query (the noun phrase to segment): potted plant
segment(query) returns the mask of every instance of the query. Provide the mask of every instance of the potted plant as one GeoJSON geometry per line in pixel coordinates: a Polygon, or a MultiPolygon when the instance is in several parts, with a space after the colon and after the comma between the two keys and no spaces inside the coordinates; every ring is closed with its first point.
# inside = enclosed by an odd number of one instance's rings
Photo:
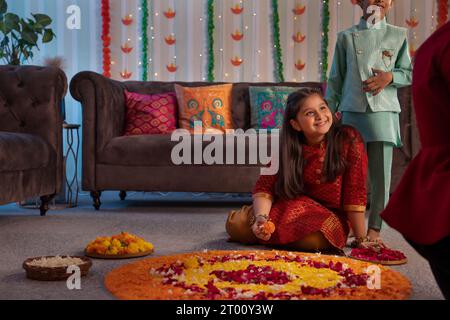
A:
{"type": "Polygon", "coordinates": [[[0,59],[11,65],[19,65],[24,61],[33,58],[33,49],[39,50],[38,42],[40,38],[43,43],[48,43],[52,41],[55,36],[53,30],[49,27],[52,22],[51,18],[44,14],[31,14],[32,18],[24,19],[15,14],[7,12],[7,4],[6,0],[0,0],[0,59]]]}

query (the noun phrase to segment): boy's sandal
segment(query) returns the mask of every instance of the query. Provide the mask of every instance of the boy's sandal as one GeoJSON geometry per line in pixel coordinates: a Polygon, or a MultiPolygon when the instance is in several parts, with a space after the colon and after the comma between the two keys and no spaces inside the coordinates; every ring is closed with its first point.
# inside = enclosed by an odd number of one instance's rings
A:
{"type": "Polygon", "coordinates": [[[373,240],[366,237],[364,238],[358,238],[352,242],[352,250],[348,257],[355,259],[378,264],[387,265],[399,265],[407,263],[407,259],[405,255],[400,251],[387,248],[385,244],[379,239],[375,239],[373,240]]]}

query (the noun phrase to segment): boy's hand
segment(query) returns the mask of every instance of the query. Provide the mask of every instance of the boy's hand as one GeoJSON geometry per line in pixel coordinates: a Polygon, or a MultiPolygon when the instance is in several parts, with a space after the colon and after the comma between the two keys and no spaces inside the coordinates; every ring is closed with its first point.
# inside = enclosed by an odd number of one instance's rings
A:
{"type": "Polygon", "coordinates": [[[393,76],[392,72],[385,72],[381,70],[373,69],[372,69],[374,76],[369,78],[365,81],[363,81],[363,88],[364,92],[370,92],[374,96],[378,95],[382,90],[390,84],[391,84],[393,80],[393,76]]]}

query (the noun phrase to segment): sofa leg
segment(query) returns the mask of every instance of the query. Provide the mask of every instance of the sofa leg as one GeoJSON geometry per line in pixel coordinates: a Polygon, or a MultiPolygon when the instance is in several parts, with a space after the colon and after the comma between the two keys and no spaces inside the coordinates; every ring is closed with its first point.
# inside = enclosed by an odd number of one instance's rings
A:
{"type": "Polygon", "coordinates": [[[40,214],[41,216],[45,216],[47,211],[49,210],[49,205],[50,201],[54,198],[55,195],[47,195],[45,196],[41,196],[40,198],[41,202],[40,209],[40,214]]]}
{"type": "Polygon", "coordinates": [[[93,205],[95,209],[96,210],[98,211],[100,209],[101,203],[100,199],[101,195],[101,191],[92,191],[90,194],[93,200],[93,205]]]}
{"type": "Polygon", "coordinates": [[[121,200],[123,201],[125,200],[127,195],[126,191],[122,191],[124,190],[120,191],[119,195],[121,200]]]}

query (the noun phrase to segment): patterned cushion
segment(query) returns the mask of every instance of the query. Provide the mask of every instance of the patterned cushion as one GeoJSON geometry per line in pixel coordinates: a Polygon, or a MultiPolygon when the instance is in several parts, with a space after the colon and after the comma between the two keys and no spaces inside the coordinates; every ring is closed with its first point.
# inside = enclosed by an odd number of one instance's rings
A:
{"type": "Polygon", "coordinates": [[[175,92],[149,95],[146,95],[125,91],[127,112],[126,113],[125,135],[135,135],[158,134],[170,133],[176,129],[176,97],[175,92]]]}
{"type": "Polygon", "coordinates": [[[179,127],[194,132],[194,121],[202,121],[203,126],[203,130],[207,129],[216,129],[224,133],[226,129],[232,129],[231,102],[232,104],[232,84],[219,85],[202,87],[183,87],[179,85],[175,85],[179,108],[179,127]]]}
{"type": "Polygon", "coordinates": [[[288,97],[290,94],[300,89],[301,88],[283,87],[249,87],[251,110],[251,127],[255,129],[281,129],[283,124],[284,112],[288,97]]]}

